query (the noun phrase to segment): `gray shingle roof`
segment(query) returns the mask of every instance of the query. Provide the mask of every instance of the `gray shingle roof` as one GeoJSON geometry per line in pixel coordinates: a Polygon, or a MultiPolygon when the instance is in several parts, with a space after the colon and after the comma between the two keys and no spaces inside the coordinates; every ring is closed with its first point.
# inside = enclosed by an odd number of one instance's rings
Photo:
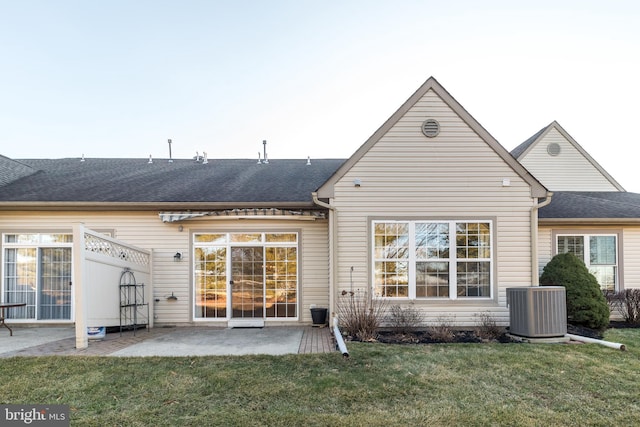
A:
{"type": "Polygon", "coordinates": [[[257,160],[241,159],[223,159],[209,160],[207,164],[193,160],[174,159],[170,164],[165,158],[149,164],[147,159],[87,159],[83,162],[76,158],[61,159],[31,159],[18,161],[38,172],[13,181],[0,187],[0,201],[21,202],[181,202],[275,203],[312,203],[311,194],[332,175],[344,161],[343,159],[312,159],[310,166],[305,159],[285,160],[273,159],[267,164],[257,164],[257,160]]]}
{"type": "Polygon", "coordinates": [[[640,194],[627,192],[554,192],[551,203],[547,206],[539,209],[539,219],[640,219],[640,194]]]}
{"type": "Polygon", "coordinates": [[[36,170],[27,165],[11,159],[4,156],[0,155],[0,186],[5,185],[16,180],[21,178],[32,174],[36,172],[36,170]]]}

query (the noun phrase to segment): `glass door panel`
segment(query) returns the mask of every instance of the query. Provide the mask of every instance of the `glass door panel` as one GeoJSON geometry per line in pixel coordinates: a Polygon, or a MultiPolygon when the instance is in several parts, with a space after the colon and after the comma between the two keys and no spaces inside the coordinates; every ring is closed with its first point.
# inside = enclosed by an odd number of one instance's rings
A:
{"type": "Polygon", "coordinates": [[[266,272],[266,281],[265,285],[266,289],[266,316],[269,318],[280,317],[297,317],[297,249],[290,247],[267,247],[265,268],[266,272]]]}
{"type": "Polygon", "coordinates": [[[40,278],[39,301],[39,314],[38,318],[42,320],[67,320],[71,319],[71,248],[42,248],[40,251],[40,278]]]}
{"type": "Polygon", "coordinates": [[[37,265],[37,249],[33,248],[8,248],[5,250],[4,273],[5,278],[4,287],[4,302],[11,303],[26,303],[26,307],[17,307],[7,312],[7,317],[17,319],[35,319],[36,313],[37,265]]]}
{"type": "Polygon", "coordinates": [[[200,318],[225,318],[227,314],[227,249],[224,247],[195,248],[195,286],[196,290],[195,301],[195,317],[200,318]]]}
{"type": "Polygon", "coordinates": [[[231,247],[231,295],[232,317],[237,318],[264,318],[264,251],[263,247],[231,247]]]}

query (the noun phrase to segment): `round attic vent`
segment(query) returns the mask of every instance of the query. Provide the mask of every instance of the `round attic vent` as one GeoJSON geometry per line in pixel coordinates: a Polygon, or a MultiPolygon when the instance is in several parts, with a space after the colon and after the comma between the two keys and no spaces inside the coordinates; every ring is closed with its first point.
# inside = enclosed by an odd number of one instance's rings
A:
{"type": "Polygon", "coordinates": [[[432,138],[438,135],[439,134],[440,126],[438,122],[434,119],[428,119],[423,122],[422,127],[422,131],[424,135],[430,138],[432,138]]]}
{"type": "Polygon", "coordinates": [[[548,143],[547,150],[548,154],[552,156],[556,156],[560,154],[561,148],[559,144],[557,143],[550,143],[549,145],[548,143]]]}

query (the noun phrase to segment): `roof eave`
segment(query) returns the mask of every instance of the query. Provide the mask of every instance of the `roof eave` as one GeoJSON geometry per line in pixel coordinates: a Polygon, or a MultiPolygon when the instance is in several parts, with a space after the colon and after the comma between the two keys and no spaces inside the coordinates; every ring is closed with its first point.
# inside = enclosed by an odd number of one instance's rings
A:
{"type": "Polygon", "coordinates": [[[576,224],[583,225],[604,225],[608,224],[615,225],[622,225],[626,224],[633,225],[640,225],[640,218],[539,218],[538,223],[541,225],[572,225],[576,224]]]}
{"type": "Polygon", "coordinates": [[[165,210],[200,210],[246,208],[272,208],[295,209],[304,209],[309,208],[318,209],[311,199],[309,202],[82,202],[40,201],[18,202],[0,202],[0,211],[18,210],[33,211],[69,211],[73,210],[102,211],[142,211],[165,210]]]}

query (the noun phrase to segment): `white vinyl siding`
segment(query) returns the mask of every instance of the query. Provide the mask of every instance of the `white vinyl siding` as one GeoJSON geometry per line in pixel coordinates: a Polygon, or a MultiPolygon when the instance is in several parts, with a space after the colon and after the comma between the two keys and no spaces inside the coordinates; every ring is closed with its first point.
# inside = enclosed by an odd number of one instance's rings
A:
{"type": "Polygon", "coordinates": [[[552,232],[551,228],[543,227],[539,227],[538,234],[538,277],[542,274],[544,268],[553,256],[554,251],[553,249],[554,245],[552,242],[552,232]]]}
{"type": "Polygon", "coordinates": [[[551,191],[619,191],[616,187],[570,142],[554,127],[540,140],[536,143],[520,162],[544,185],[551,191]],[[557,143],[560,147],[560,153],[556,156],[552,156],[547,152],[547,148],[550,143],[557,143]]]}
{"type": "Polygon", "coordinates": [[[636,288],[640,288],[640,226],[635,226],[633,227],[625,227],[623,231],[623,236],[622,252],[620,258],[620,275],[625,289],[636,288]]]}
{"type": "Polygon", "coordinates": [[[392,218],[396,220],[461,220],[483,218],[492,220],[494,253],[492,298],[488,301],[466,300],[415,300],[418,307],[424,306],[429,318],[434,319],[441,315],[449,316],[455,313],[457,324],[475,325],[474,315],[481,311],[488,311],[503,324],[508,323],[508,311],[506,307],[506,288],[531,285],[530,210],[533,204],[529,185],[445,103],[432,91],[428,91],[386,134],[381,137],[335,185],[333,202],[336,216],[337,279],[338,293],[351,287],[365,290],[373,283],[370,257],[371,221],[392,218]],[[428,139],[422,134],[421,125],[426,118],[435,118],[440,124],[440,135],[428,139]],[[503,179],[509,179],[510,186],[503,186],[503,179]],[[360,187],[353,185],[356,179],[360,179],[360,187]]]}
{"type": "Polygon", "coordinates": [[[113,237],[139,247],[152,250],[152,278],[153,298],[160,300],[153,305],[156,325],[190,323],[192,318],[192,271],[190,235],[192,231],[205,232],[250,231],[260,232],[265,231],[276,232],[280,230],[289,231],[293,229],[300,233],[300,270],[299,297],[300,322],[311,323],[310,305],[328,307],[329,300],[328,222],[324,220],[307,221],[259,219],[249,221],[200,219],[175,223],[163,223],[158,216],[158,211],[146,212],[82,212],[4,211],[0,217],[0,233],[35,232],[71,232],[73,223],[83,223],[87,228],[98,231],[111,231],[113,237]],[[173,259],[176,252],[182,253],[182,259],[177,262],[173,259]],[[172,294],[178,298],[175,302],[166,299],[172,294]],[[183,232],[178,228],[182,224],[183,232]]]}

